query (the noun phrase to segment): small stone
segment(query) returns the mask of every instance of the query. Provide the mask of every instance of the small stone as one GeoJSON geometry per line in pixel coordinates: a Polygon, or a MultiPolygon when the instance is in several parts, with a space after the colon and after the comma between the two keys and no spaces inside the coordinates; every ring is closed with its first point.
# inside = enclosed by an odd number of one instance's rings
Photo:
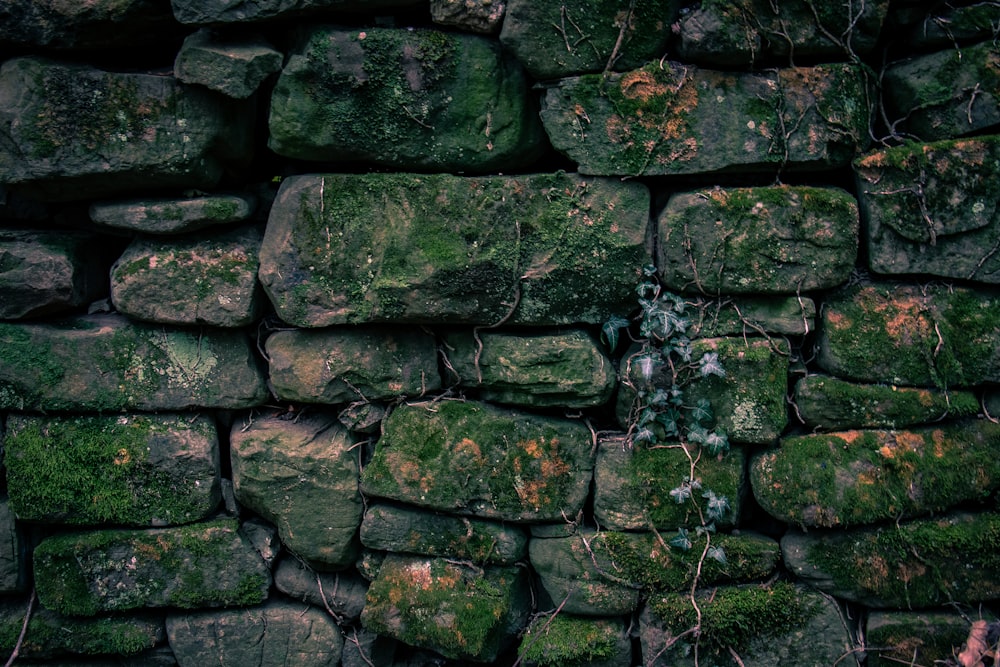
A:
{"type": "Polygon", "coordinates": [[[176,234],[185,233],[217,225],[223,225],[248,219],[256,209],[256,198],[250,195],[234,194],[218,194],[171,199],[153,199],[102,201],[90,204],[89,214],[92,221],[100,225],[119,229],[132,230],[153,234],[176,234]]]}
{"type": "Polygon", "coordinates": [[[430,5],[432,20],[437,24],[455,27],[459,29],[482,34],[494,34],[500,31],[506,8],[506,0],[431,0],[430,5]]]}
{"type": "Polygon", "coordinates": [[[237,41],[217,39],[209,29],[202,29],[186,37],[177,55],[174,66],[174,75],[181,81],[191,84],[199,84],[233,98],[242,99],[250,97],[268,76],[279,71],[283,63],[283,55],[262,39],[245,37],[237,41]]]}

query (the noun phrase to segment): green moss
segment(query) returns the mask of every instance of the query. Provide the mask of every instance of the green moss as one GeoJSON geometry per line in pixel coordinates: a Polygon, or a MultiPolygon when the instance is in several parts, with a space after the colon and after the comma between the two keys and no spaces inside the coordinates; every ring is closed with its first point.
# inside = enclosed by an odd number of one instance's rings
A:
{"type": "Polygon", "coordinates": [[[539,617],[527,629],[521,644],[525,648],[520,658],[540,667],[557,666],[569,666],[614,658],[620,649],[624,629],[619,621],[574,617],[561,614],[554,617],[539,617]]]}
{"type": "Polygon", "coordinates": [[[45,388],[60,383],[65,373],[63,366],[54,358],[50,345],[39,341],[21,326],[0,322],[0,388],[7,386],[7,390],[0,389],[0,399],[7,398],[0,403],[0,407],[21,408],[25,405],[36,405],[45,388]]]}
{"type": "MultiPolygon", "coordinates": [[[[97,619],[79,619],[42,612],[32,616],[21,650],[21,655],[30,656],[38,654],[114,655],[133,655],[156,645],[156,628],[153,623],[135,619],[105,617],[97,619]]],[[[9,618],[0,628],[0,650],[8,652],[14,648],[23,623],[20,618],[9,618]]]]}
{"type": "MultiPolygon", "coordinates": [[[[728,649],[744,650],[752,643],[783,635],[801,628],[819,610],[814,606],[804,602],[798,590],[788,582],[779,582],[767,587],[720,588],[713,590],[710,601],[703,597],[698,600],[701,613],[700,645],[708,650],[728,654],[728,649]]],[[[671,594],[650,600],[651,607],[674,637],[698,624],[697,613],[687,595],[671,594]]]]}
{"type": "Polygon", "coordinates": [[[959,653],[968,635],[968,624],[957,615],[952,618],[921,614],[913,620],[905,620],[914,614],[898,613],[900,620],[890,623],[884,623],[877,628],[868,627],[865,638],[869,647],[867,667],[891,667],[901,664],[911,664],[930,665],[943,663],[959,653]]]}
{"type": "Polygon", "coordinates": [[[237,219],[237,215],[239,211],[240,206],[236,201],[217,199],[213,198],[205,202],[203,208],[203,216],[214,221],[227,222],[237,219]]]}

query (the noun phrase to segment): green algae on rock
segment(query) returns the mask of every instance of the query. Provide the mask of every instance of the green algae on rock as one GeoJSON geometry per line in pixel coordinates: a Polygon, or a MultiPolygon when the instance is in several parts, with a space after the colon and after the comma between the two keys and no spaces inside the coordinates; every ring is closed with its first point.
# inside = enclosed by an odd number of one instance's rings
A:
{"type": "Polygon", "coordinates": [[[492,172],[518,168],[531,163],[541,152],[543,136],[521,66],[494,42],[479,36],[422,29],[371,28],[361,31],[319,27],[308,33],[287,61],[275,87],[270,108],[269,147],[279,155],[299,159],[326,161],[366,161],[403,170],[492,172]]]}
{"type": "Polygon", "coordinates": [[[256,198],[243,194],[213,194],[172,199],[168,198],[117,200],[105,200],[92,203],[89,208],[90,219],[97,224],[108,227],[157,234],[176,234],[189,232],[208,227],[246,220],[253,214],[257,204],[256,198]]]}
{"type": "Polygon", "coordinates": [[[391,554],[386,557],[369,589],[361,622],[369,629],[414,646],[429,648],[447,657],[488,663],[494,661],[500,652],[511,644],[526,622],[529,610],[528,574],[525,569],[512,566],[477,568],[439,558],[429,559],[391,554]]]}
{"type": "Polygon", "coordinates": [[[650,195],[645,185],[558,173],[511,177],[460,177],[443,174],[305,175],[284,179],[272,209],[261,251],[260,280],[284,322],[306,327],[378,321],[532,325],[584,323],[598,324],[633,307],[636,270],[651,261],[647,241],[650,195]]]}
{"type": "Polygon", "coordinates": [[[1000,426],[984,419],[908,430],[856,430],[785,438],[778,449],[760,454],[751,464],[750,477],[757,502],[770,514],[784,521],[802,526],[853,526],[930,514],[970,501],[984,500],[1000,486],[1000,461],[995,454],[1000,442],[1000,426]]]}
{"type": "Polygon", "coordinates": [[[202,519],[214,511],[221,501],[218,438],[214,421],[208,416],[156,415],[133,414],[119,417],[82,416],[61,418],[12,415],[8,417],[4,456],[11,507],[20,520],[76,524],[110,523],[137,526],[159,526],[188,523],[202,519]]]}
{"type": "Polygon", "coordinates": [[[943,663],[954,656],[956,650],[963,645],[969,634],[969,621],[957,612],[931,611],[920,612],[887,610],[869,612],[865,627],[865,638],[868,648],[868,667],[891,667],[909,662],[924,665],[943,663]]]}
{"type": "MultiPolygon", "coordinates": [[[[158,616],[147,614],[128,616],[105,614],[91,618],[84,618],[61,615],[42,607],[33,611],[23,640],[19,647],[19,656],[28,659],[52,659],[70,656],[78,657],[104,655],[133,656],[162,642],[165,638],[162,615],[158,616]]],[[[11,652],[18,643],[18,638],[24,622],[24,609],[20,603],[14,604],[8,602],[0,606],[0,651],[11,652]]]]}
{"type": "Polygon", "coordinates": [[[516,521],[559,521],[565,516],[575,516],[587,497],[594,465],[592,434],[582,422],[501,409],[483,403],[447,400],[399,406],[386,418],[372,461],[362,470],[361,489],[366,494],[451,513],[516,521]]]}
{"type": "Polygon", "coordinates": [[[859,220],[857,201],[845,191],[831,188],[775,186],[771,187],[714,189],[673,195],[658,218],[659,241],[657,247],[661,277],[667,288],[676,291],[695,291],[708,294],[797,294],[804,291],[834,287],[846,281],[854,266],[858,246],[859,220]]]}
{"type": "Polygon", "coordinates": [[[1000,516],[993,513],[971,514],[963,513],[873,527],[836,531],[788,532],[781,541],[784,562],[790,571],[805,582],[833,596],[877,608],[916,609],[946,605],[958,601],[968,604],[1000,598],[1000,561],[995,546],[1000,538],[1000,516]]]}
{"type": "Polygon", "coordinates": [[[590,618],[556,613],[552,616],[540,615],[530,622],[522,638],[520,658],[528,665],[539,667],[627,667],[632,664],[632,650],[630,638],[622,618],[590,618]]]}
{"type": "Polygon", "coordinates": [[[34,551],[35,584],[39,600],[46,608],[67,615],[92,616],[107,611],[122,611],[150,607],[194,608],[258,604],[266,599],[271,582],[270,571],[258,552],[239,531],[236,520],[219,520],[179,527],[144,530],[106,530],[71,533],[47,537],[34,551]]]}

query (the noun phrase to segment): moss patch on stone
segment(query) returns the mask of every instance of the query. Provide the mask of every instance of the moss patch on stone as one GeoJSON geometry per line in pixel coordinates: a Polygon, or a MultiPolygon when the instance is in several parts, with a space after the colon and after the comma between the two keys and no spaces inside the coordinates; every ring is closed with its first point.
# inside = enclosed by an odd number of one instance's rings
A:
{"type": "Polygon", "coordinates": [[[608,660],[620,655],[623,641],[627,641],[623,624],[618,620],[578,617],[559,614],[554,617],[540,616],[529,625],[523,637],[521,659],[539,667],[555,667],[592,664],[593,661],[608,660]]]}
{"type": "MultiPolygon", "coordinates": [[[[162,619],[108,616],[91,619],[83,619],[57,615],[47,610],[40,610],[32,615],[20,651],[22,657],[42,657],[62,655],[133,655],[153,647],[162,639],[163,631],[162,619]]],[[[0,650],[8,652],[14,649],[23,624],[23,617],[13,614],[4,616],[0,626],[0,650]]]]}

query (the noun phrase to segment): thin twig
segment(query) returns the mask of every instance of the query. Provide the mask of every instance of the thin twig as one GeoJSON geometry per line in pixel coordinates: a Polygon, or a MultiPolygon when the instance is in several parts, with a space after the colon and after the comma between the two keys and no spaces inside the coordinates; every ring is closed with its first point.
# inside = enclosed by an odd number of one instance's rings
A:
{"type": "Polygon", "coordinates": [[[30,596],[21,631],[16,642],[11,655],[3,667],[11,667],[18,656],[24,640],[26,636],[30,620],[33,610],[36,594],[35,588],[33,586],[30,596]]]}

